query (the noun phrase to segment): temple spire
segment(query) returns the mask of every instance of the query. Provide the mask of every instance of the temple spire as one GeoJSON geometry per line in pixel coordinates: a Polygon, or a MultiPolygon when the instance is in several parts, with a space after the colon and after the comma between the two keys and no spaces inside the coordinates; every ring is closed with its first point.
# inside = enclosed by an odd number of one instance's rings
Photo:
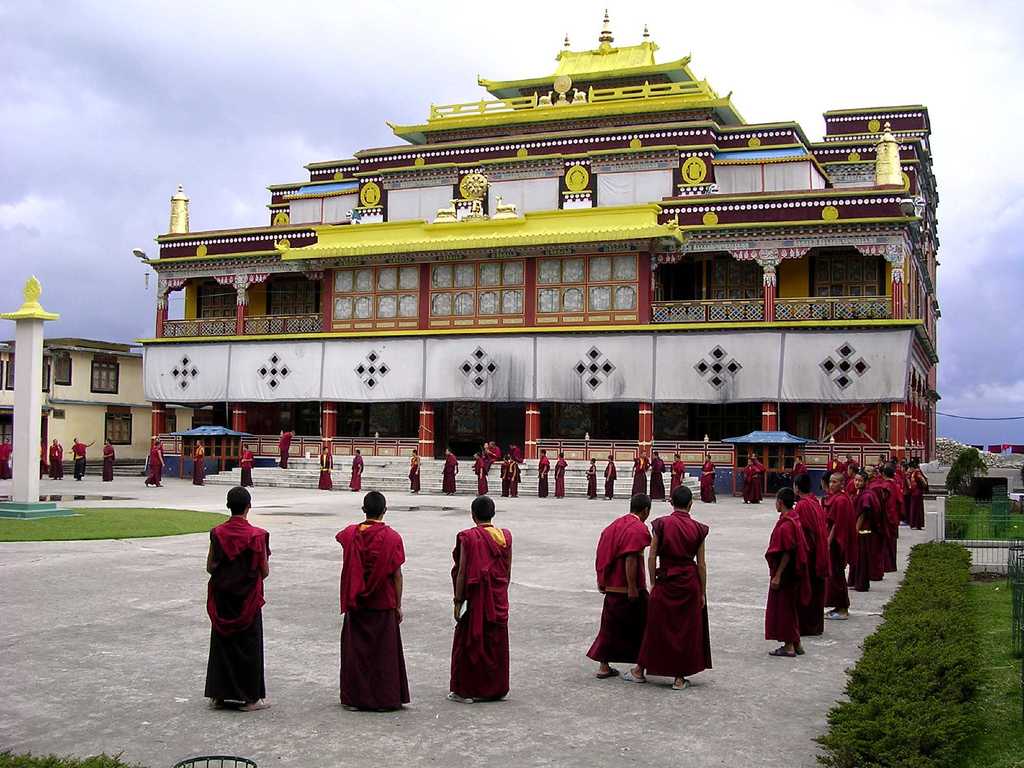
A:
{"type": "Polygon", "coordinates": [[[875,186],[903,186],[904,182],[900,160],[900,152],[899,145],[891,130],[891,125],[888,121],[884,124],[883,132],[876,145],[875,174],[875,186]]]}
{"type": "Polygon", "coordinates": [[[173,235],[181,235],[188,232],[188,195],[185,194],[185,190],[179,183],[178,190],[171,197],[171,227],[168,231],[173,235]]]}
{"type": "Polygon", "coordinates": [[[568,33],[566,33],[564,38],[563,47],[564,50],[569,50],[570,48],[570,39],[568,33]]]}
{"type": "Polygon", "coordinates": [[[602,30],[599,36],[599,50],[603,51],[607,51],[611,49],[614,39],[610,27],[610,20],[608,10],[605,8],[602,30]]]}
{"type": "Polygon", "coordinates": [[[643,33],[642,37],[644,42],[650,42],[650,35],[648,25],[644,25],[643,33]]]}

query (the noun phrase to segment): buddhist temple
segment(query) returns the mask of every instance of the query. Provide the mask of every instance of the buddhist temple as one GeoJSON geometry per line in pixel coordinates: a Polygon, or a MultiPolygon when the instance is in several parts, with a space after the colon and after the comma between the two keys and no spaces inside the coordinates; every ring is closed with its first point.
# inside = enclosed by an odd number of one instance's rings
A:
{"type": "MultiPolygon", "coordinates": [[[[710,451],[726,488],[746,457],[723,439],[757,430],[788,432],[812,440],[802,451],[812,468],[848,452],[864,463],[886,457],[932,456],[935,436],[937,211],[928,110],[919,104],[826,110],[823,141],[811,141],[796,122],[748,123],[732,100],[694,72],[689,57],[658,61],[659,47],[645,28],[637,44],[622,44],[607,16],[591,47],[576,51],[567,38],[548,74],[510,80],[478,79],[484,93],[468,103],[426,105],[423,122],[391,126],[397,143],[309,163],[301,181],[271,184],[266,222],[248,229],[190,231],[185,190],[173,196],[169,231],[158,238],[155,336],[144,340],[146,397],[153,401],[153,433],[164,432],[167,406],[195,407],[194,425],[212,424],[250,433],[257,454],[273,455],[281,429],[296,432],[295,451],[316,451],[321,438],[330,438],[337,454],[440,456],[447,449],[470,456],[486,440],[522,446],[529,461],[543,448],[576,461],[656,450],[694,464],[710,451]],[[184,317],[168,319],[167,295],[184,291],[184,317]]],[[[793,463],[794,448],[779,445],[761,454],[770,471],[784,473],[793,463]]]]}

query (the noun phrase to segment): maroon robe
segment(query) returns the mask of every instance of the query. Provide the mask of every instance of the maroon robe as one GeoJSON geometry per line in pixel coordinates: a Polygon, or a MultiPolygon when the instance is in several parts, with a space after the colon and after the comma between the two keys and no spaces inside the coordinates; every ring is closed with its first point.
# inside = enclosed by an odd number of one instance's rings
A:
{"type": "Polygon", "coordinates": [[[86,470],[86,458],[87,446],[83,443],[76,441],[73,442],[72,448],[74,471],[74,479],[80,481],[84,477],[86,470]]]}
{"type": "Polygon", "coordinates": [[[145,484],[147,486],[152,485],[160,487],[162,483],[163,453],[159,443],[150,448],[148,463],[148,472],[145,484]]]}
{"type": "Polygon", "coordinates": [[[855,513],[861,519],[857,539],[857,556],[855,561],[851,561],[848,582],[848,586],[854,587],[855,591],[869,591],[871,580],[881,580],[884,575],[884,564],[882,556],[884,541],[882,530],[883,513],[880,501],[874,491],[865,488],[852,499],[855,513]]]}
{"type": "Polygon", "coordinates": [[[205,475],[205,452],[200,443],[193,452],[193,484],[201,486],[204,485],[205,475]]]}
{"type": "Polygon", "coordinates": [[[597,473],[596,466],[592,464],[588,468],[586,472],[587,482],[587,497],[594,500],[597,496],[597,473]]]}
{"type": "Polygon", "coordinates": [[[802,462],[796,462],[793,468],[791,473],[791,477],[795,484],[796,478],[803,474],[807,474],[807,466],[802,462]]]}
{"type": "Polygon", "coordinates": [[[684,461],[678,460],[671,465],[670,476],[670,493],[683,484],[683,478],[686,470],[684,461]]]}
{"type": "Polygon", "coordinates": [[[351,468],[351,476],[349,486],[350,490],[355,491],[361,491],[361,481],[364,465],[363,459],[361,455],[355,455],[353,458],[351,468]]]}
{"type": "Polygon", "coordinates": [[[283,469],[288,469],[288,463],[290,447],[293,436],[292,431],[284,431],[279,440],[279,467],[283,469]]]}
{"type": "Polygon", "coordinates": [[[811,592],[808,565],[808,547],[799,519],[792,510],[788,510],[776,521],[765,556],[771,575],[776,569],[785,553],[790,553],[790,560],[780,577],[778,589],[769,588],[765,619],[765,639],[797,644],[800,642],[800,629],[799,610],[802,604],[810,600],[811,592]]]}
{"type": "Polygon", "coordinates": [[[394,576],[405,560],[403,541],[398,533],[382,522],[368,520],[363,523],[350,525],[335,535],[343,550],[343,562],[340,581],[340,612],[345,616],[340,641],[340,700],[343,705],[370,710],[397,709],[410,700],[401,636],[394,576]]]}
{"type": "Polygon", "coordinates": [[[512,461],[509,466],[509,476],[508,480],[509,486],[509,497],[518,497],[518,487],[521,480],[521,473],[520,464],[512,461]]]}
{"type": "Polygon", "coordinates": [[[41,445],[40,450],[40,463],[39,461],[40,472],[39,477],[41,479],[49,473],[49,466],[47,462],[47,452],[45,446],[41,445]]]}
{"type": "Polygon", "coordinates": [[[909,487],[906,474],[898,464],[893,479],[895,483],[898,495],[900,508],[900,523],[907,523],[909,519],[909,487]]]}
{"type": "Polygon", "coordinates": [[[795,505],[794,512],[799,519],[808,547],[808,567],[811,584],[811,599],[801,606],[799,613],[801,636],[816,636],[824,633],[824,610],[826,598],[826,587],[830,572],[828,533],[824,511],[816,496],[808,495],[800,498],[795,505]]]}
{"type": "Polygon", "coordinates": [[[445,459],[445,463],[442,472],[442,491],[446,494],[450,495],[456,493],[456,476],[458,472],[458,463],[456,457],[452,454],[448,454],[445,459]]]}
{"type": "Polygon", "coordinates": [[[13,449],[12,445],[8,443],[0,444],[0,479],[11,479],[12,476],[10,460],[13,449]]]}
{"type": "Polygon", "coordinates": [[[743,470],[745,481],[743,491],[743,497],[744,503],[760,503],[763,497],[763,490],[765,467],[757,459],[747,465],[743,470]]]}
{"type": "Polygon", "coordinates": [[[506,457],[502,463],[500,471],[501,487],[501,497],[507,497],[510,495],[510,486],[513,462],[512,463],[511,457],[506,457]]]}
{"type": "Polygon", "coordinates": [[[548,475],[550,471],[550,462],[547,456],[542,456],[538,463],[538,498],[547,498],[549,491],[548,475]]]}
{"type": "Polygon", "coordinates": [[[924,507],[924,494],[928,487],[927,478],[918,468],[910,473],[908,480],[910,484],[908,519],[909,526],[913,529],[923,529],[925,520],[924,507]]]}
{"type": "Polygon", "coordinates": [[[708,460],[702,465],[700,479],[700,487],[701,501],[704,503],[716,503],[717,499],[715,489],[715,464],[708,460]]]}
{"type": "Polygon", "coordinates": [[[263,568],[270,556],[269,533],[251,524],[239,514],[210,531],[213,567],[208,586],[207,610],[212,626],[205,696],[217,700],[253,702],[266,697],[263,663],[263,645],[261,608],[265,604],[263,584],[263,568]]]}
{"type": "Polygon", "coordinates": [[[611,522],[602,532],[597,547],[595,565],[598,589],[605,595],[599,633],[586,655],[593,660],[604,663],[619,662],[636,663],[646,624],[648,596],[643,551],[650,545],[651,536],[647,526],[635,514],[629,513],[611,522]],[[631,555],[637,557],[636,599],[629,599],[626,569],[626,558],[631,555]]]}
{"type": "Polygon", "coordinates": [[[320,452],[320,469],[318,485],[318,490],[333,490],[333,481],[331,471],[333,468],[333,456],[330,450],[320,452]]]}
{"type": "Polygon", "coordinates": [[[560,457],[556,462],[554,471],[555,479],[555,483],[554,494],[555,498],[563,498],[565,495],[565,475],[567,464],[564,458],[560,457]]]}
{"type": "Polygon", "coordinates": [[[639,494],[646,494],[648,489],[647,478],[647,470],[649,466],[649,462],[645,456],[639,456],[634,459],[633,472],[633,480],[631,492],[631,496],[639,494]]]}
{"type": "Polygon", "coordinates": [[[521,451],[518,446],[513,445],[510,449],[510,457],[513,462],[517,464],[523,463],[523,457],[521,451]]]}
{"type": "Polygon", "coordinates": [[[412,456],[410,460],[410,468],[408,476],[410,483],[410,491],[417,494],[420,490],[420,460],[418,456],[412,456]]]}
{"type": "Polygon", "coordinates": [[[101,480],[104,482],[109,482],[113,480],[113,472],[115,457],[115,451],[112,445],[104,445],[102,454],[103,460],[101,480]]]}
{"type": "Polygon", "coordinates": [[[823,502],[827,527],[831,538],[829,552],[830,568],[825,597],[825,606],[841,611],[848,610],[850,603],[847,582],[846,566],[856,560],[858,543],[857,514],[849,497],[844,491],[828,495],[823,502]]]}
{"type": "Polygon", "coordinates": [[[252,470],[254,466],[254,454],[249,448],[242,451],[240,462],[241,487],[253,487],[252,470]]]}
{"type": "Polygon", "coordinates": [[[64,475],[63,466],[63,448],[59,443],[55,446],[51,446],[49,450],[49,455],[50,459],[49,463],[50,479],[62,479],[64,475]]]}
{"type": "Polygon", "coordinates": [[[881,501],[884,512],[883,524],[884,540],[882,555],[884,566],[884,572],[888,573],[897,571],[897,551],[902,493],[896,486],[895,481],[883,477],[872,481],[869,487],[874,491],[881,501]]]}
{"type": "Polygon", "coordinates": [[[654,457],[651,462],[650,491],[649,495],[652,500],[665,500],[666,496],[665,491],[663,474],[665,470],[665,462],[659,457],[654,457]]]}
{"type": "Polygon", "coordinates": [[[671,677],[684,677],[712,668],[708,615],[696,560],[700,548],[709,532],[707,526],[695,520],[684,510],[675,509],[670,515],[658,518],[652,524],[657,543],[658,562],[648,608],[648,620],[637,664],[649,674],[671,677]]]}
{"type": "Polygon", "coordinates": [[[605,483],[605,490],[604,492],[605,498],[610,499],[614,497],[614,486],[617,475],[616,466],[613,461],[609,460],[604,471],[605,483]]]}
{"type": "Polygon", "coordinates": [[[484,459],[482,457],[475,460],[473,470],[478,479],[478,487],[477,491],[478,495],[486,495],[489,491],[487,476],[487,467],[484,459]]]}
{"type": "Polygon", "coordinates": [[[507,695],[509,689],[508,588],[511,573],[512,543],[511,533],[506,529],[496,530],[489,524],[482,524],[458,534],[453,556],[455,563],[452,573],[453,583],[457,580],[460,562],[463,562],[466,611],[458,621],[454,633],[451,663],[450,691],[461,697],[477,700],[497,700],[507,695]]]}

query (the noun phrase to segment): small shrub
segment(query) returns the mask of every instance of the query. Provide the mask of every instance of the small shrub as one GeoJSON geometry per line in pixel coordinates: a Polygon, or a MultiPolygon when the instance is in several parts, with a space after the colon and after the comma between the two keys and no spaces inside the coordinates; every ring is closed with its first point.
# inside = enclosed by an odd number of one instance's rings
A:
{"type": "Polygon", "coordinates": [[[81,758],[66,756],[49,755],[41,756],[29,754],[14,754],[8,751],[0,752],[0,768],[142,768],[139,764],[125,763],[120,760],[120,754],[113,756],[103,754],[81,758]]]}
{"type": "Polygon", "coordinates": [[[970,492],[972,481],[976,476],[987,474],[987,469],[977,449],[973,448],[965,448],[960,453],[951,467],[946,479],[946,487],[949,494],[966,495],[970,492]]]}

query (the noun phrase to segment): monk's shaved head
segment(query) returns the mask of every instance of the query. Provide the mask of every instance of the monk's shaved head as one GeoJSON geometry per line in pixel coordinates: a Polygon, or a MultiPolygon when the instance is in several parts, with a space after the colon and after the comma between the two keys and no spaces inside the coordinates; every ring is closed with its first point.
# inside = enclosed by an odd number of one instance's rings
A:
{"type": "Polygon", "coordinates": [[[473,518],[481,522],[489,522],[493,519],[495,512],[495,505],[493,499],[486,495],[482,495],[475,498],[471,506],[471,510],[473,518]]]}
{"type": "Polygon", "coordinates": [[[692,506],[693,496],[692,492],[686,485],[678,485],[671,493],[670,497],[673,508],[689,510],[692,506]]]}
{"type": "Polygon", "coordinates": [[[631,497],[630,502],[630,512],[638,516],[641,520],[645,520],[650,513],[651,505],[651,499],[647,494],[639,493],[631,497]]]}
{"type": "Polygon", "coordinates": [[[386,500],[382,493],[375,491],[370,491],[364,497],[362,510],[368,519],[378,519],[382,518],[386,510],[386,500]]]}

